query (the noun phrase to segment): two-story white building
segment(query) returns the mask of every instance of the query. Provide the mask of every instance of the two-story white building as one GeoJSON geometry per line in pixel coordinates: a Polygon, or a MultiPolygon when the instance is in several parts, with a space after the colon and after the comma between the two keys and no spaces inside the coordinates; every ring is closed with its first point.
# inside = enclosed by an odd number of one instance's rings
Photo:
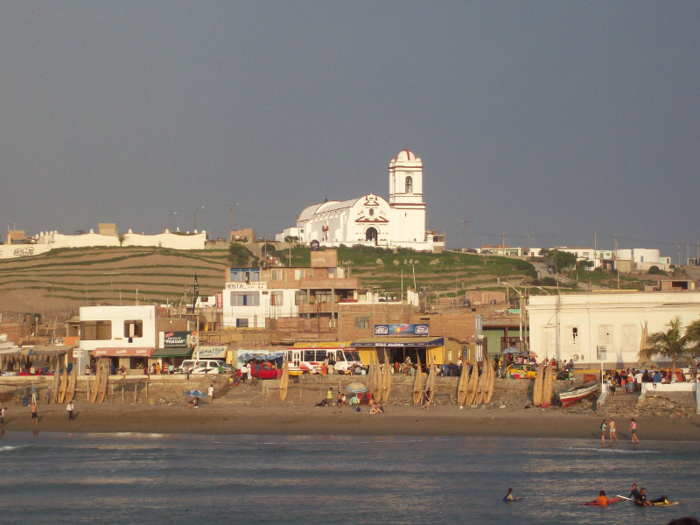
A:
{"type": "Polygon", "coordinates": [[[700,318],[700,292],[634,292],[616,293],[582,293],[560,295],[534,296],[529,298],[527,308],[530,332],[530,347],[540,359],[556,357],[558,361],[568,361],[572,359],[577,366],[602,363],[606,365],[620,367],[634,366],[637,362],[644,328],[649,333],[668,330],[668,323],[678,315],[685,325],[700,318]]]}

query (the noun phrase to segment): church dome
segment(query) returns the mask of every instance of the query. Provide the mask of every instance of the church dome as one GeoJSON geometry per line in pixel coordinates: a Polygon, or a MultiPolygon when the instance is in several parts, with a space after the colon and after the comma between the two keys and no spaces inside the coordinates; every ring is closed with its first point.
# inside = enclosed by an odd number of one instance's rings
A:
{"type": "Polygon", "coordinates": [[[407,149],[404,149],[397,155],[395,160],[398,161],[412,161],[416,160],[416,157],[414,153],[407,149]]]}

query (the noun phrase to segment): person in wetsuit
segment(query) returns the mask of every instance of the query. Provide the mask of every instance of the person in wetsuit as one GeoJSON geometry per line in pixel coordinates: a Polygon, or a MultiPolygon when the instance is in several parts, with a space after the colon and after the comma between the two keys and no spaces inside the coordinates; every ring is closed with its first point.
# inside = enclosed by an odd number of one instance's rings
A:
{"type": "Polygon", "coordinates": [[[509,488],[507,494],[503,497],[503,501],[506,502],[519,501],[523,498],[518,498],[514,497],[514,493],[512,488],[509,488]]]}
{"type": "Polygon", "coordinates": [[[630,499],[634,499],[635,501],[639,498],[640,494],[636,484],[632,484],[632,489],[628,497],[630,499]]]}
{"type": "Polygon", "coordinates": [[[639,492],[639,497],[635,499],[635,505],[643,507],[652,506],[656,503],[667,503],[667,497],[668,496],[664,495],[659,498],[652,500],[648,500],[645,487],[642,487],[639,492]]]}

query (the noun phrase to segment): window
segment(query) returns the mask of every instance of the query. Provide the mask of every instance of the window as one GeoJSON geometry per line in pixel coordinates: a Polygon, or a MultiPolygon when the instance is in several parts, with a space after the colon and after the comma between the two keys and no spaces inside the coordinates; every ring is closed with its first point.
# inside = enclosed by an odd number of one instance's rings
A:
{"type": "Polygon", "coordinates": [[[412,194],[413,192],[412,177],[408,176],[407,176],[405,180],[405,193],[408,194],[412,194]]]}
{"type": "Polygon", "coordinates": [[[317,291],[315,295],[315,302],[318,303],[331,303],[332,299],[332,295],[330,291],[317,291]]]}
{"type": "Polygon", "coordinates": [[[306,291],[296,291],[295,294],[295,305],[306,304],[308,303],[308,296],[306,291]]]}
{"type": "Polygon", "coordinates": [[[84,321],[80,323],[81,327],[81,340],[91,341],[96,340],[111,340],[112,338],[111,321],[84,321]]]}
{"type": "Polygon", "coordinates": [[[139,338],[143,337],[143,321],[139,320],[128,320],[124,322],[124,338],[139,338]]]}
{"type": "Polygon", "coordinates": [[[236,327],[241,328],[248,328],[249,326],[249,320],[246,318],[240,318],[236,319],[236,327]]]}
{"type": "Polygon", "coordinates": [[[358,329],[368,329],[369,327],[369,317],[356,317],[355,320],[355,328],[358,329]]]}
{"type": "Polygon", "coordinates": [[[370,216],[374,216],[374,209],[370,208],[369,210],[369,214],[370,216]]]}
{"type": "Polygon", "coordinates": [[[573,327],[572,330],[572,341],[574,345],[577,343],[578,335],[578,329],[577,327],[573,327]]]}
{"type": "Polygon", "coordinates": [[[303,361],[310,362],[316,361],[315,360],[315,351],[313,350],[305,350],[303,353],[303,361]]]}
{"type": "Polygon", "coordinates": [[[328,277],[331,278],[335,278],[336,276],[336,268],[328,268],[328,277]]]}
{"type": "Polygon", "coordinates": [[[272,270],[272,280],[278,281],[283,279],[282,274],[283,274],[282,270],[272,270]]]}
{"type": "Polygon", "coordinates": [[[296,269],[295,272],[295,279],[298,280],[300,279],[305,278],[306,274],[304,269],[296,269]]]}
{"type": "Polygon", "coordinates": [[[231,306],[259,306],[259,295],[256,291],[256,293],[231,293],[231,306]]]}
{"type": "Polygon", "coordinates": [[[271,292],[270,301],[271,306],[283,306],[283,292],[279,291],[281,292],[271,292]]]}
{"type": "Polygon", "coordinates": [[[637,346],[636,341],[637,343],[637,332],[635,324],[627,324],[622,326],[622,346],[621,348],[623,352],[628,352],[635,351],[637,346]]]}
{"type": "Polygon", "coordinates": [[[605,345],[612,344],[612,325],[600,325],[598,329],[598,345],[605,345]]]}
{"type": "Polygon", "coordinates": [[[235,268],[230,270],[230,282],[258,282],[260,279],[260,274],[259,269],[253,268],[235,268]]]}
{"type": "Polygon", "coordinates": [[[327,351],[325,350],[316,350],[315,355],[316,353],[315,361],[320,362],[324,361],[326,359],[327,355],[327,351]]]}

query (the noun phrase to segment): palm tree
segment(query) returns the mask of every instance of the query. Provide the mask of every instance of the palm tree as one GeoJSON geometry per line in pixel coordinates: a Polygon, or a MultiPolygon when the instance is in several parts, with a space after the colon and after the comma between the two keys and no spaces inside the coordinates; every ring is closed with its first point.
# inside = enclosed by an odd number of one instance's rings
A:
{"type": "MultiPolygon", "coordinates": [[[[672,360],[672,377],[675,377],[677,360],[690,361],[692,356],[692,349],[688,347],[694,336],[694,332],[691,334],[689,330],[684,333],[683,324],[678,315],[668,323],[669,330],[656,332],[649,335],[648,340],[650,347],[640,350],[639,355],[639,361],[642,362],[650,360],[655,356],[659,356],[663,358],[672,360]]],[[[700,330],[700,323],[697,321],[691,324],[689,328],[700,330]]]]}

